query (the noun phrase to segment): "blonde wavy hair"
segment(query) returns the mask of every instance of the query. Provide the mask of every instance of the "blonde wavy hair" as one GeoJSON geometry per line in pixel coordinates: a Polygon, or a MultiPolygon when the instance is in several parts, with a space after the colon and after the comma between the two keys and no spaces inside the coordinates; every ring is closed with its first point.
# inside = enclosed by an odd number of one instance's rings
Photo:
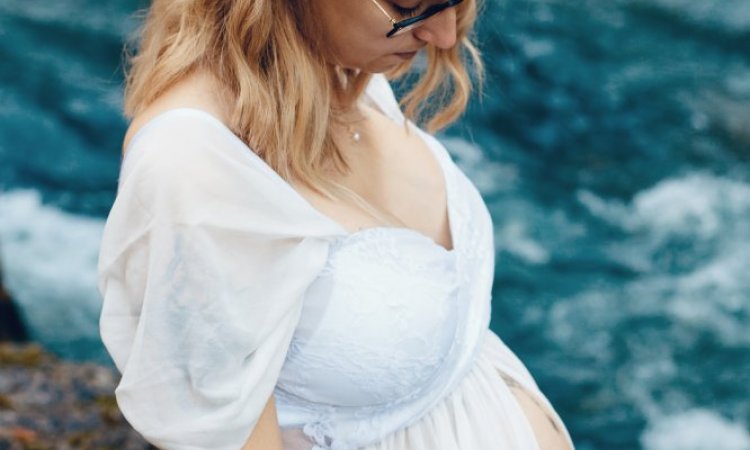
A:
{"type": "MultiPolygon", "coordinates": [[[[364,90],[371,75],[335,66],[322,59],[319,49],[325,48],[309,0],[153,0],[140,29],[134,34],[137,53],[131,54],[126,46],[125,116],[132,119],[172,85],[197,69],[208,70],[235,102],[229,120],[229,128],[284,179],[297,181],[330,199],[347,196],[385,224],[392,221],[350,189],[326,176],[326,170],[332,166],[342,173],[348,172],[349,166],[333,138],[332,125],[342,124],[341,113],[350,107],[364,90]]],[[[481,84],[483,67],[479,51],[472,42],[471,35],[477,12],[477,0],[465,0],[456,7],[457,45],[445,51],[428,45],[425,65],[413,87],[400,101],[406,117],[434,132],[454,122],[464,111],[472,91],[471,67],[475,79],[481,84]]],[[[410,63],[405,63],[386,75],[392,79],[414,73],[410,63]]]]}

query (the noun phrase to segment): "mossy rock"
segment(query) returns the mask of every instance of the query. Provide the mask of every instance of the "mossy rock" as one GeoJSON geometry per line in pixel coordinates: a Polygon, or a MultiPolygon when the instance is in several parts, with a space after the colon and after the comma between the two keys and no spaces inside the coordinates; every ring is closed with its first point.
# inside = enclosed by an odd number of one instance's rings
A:
{"type": "Polygon", "coordinates": [[[37,367],[46,361],[50,361],[54,358],[41,347],[37,344],[22,344],[0,343],[0,365],[19,365],[25,367],[37,367]]]}

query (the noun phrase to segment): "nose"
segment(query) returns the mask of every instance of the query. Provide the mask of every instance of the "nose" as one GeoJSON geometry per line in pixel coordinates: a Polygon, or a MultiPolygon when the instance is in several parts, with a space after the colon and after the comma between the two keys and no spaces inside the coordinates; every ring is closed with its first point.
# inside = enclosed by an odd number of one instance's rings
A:
{"type": "Polygon", "coordinates": [[[456,12],[454,8],[448,8],[424,21],[424,23],[413,31],[414,36],[418,39],[424,42],[435,46],[442,49],[448,49],[453,47],[456,42],[456,12]]]}

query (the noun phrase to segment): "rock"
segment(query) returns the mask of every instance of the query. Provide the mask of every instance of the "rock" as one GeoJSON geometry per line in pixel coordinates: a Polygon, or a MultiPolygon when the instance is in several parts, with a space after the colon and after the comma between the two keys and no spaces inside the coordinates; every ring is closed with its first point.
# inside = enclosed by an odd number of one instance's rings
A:
{"type": "Polygon", "coordinates": [[[61,449],[90,449],[147,450],[156,448],[145,441],[124,419],[116,404],[113,392],[120,377],[115,369],[90,363],[75,363],[60,360],[33,342],[23,344],[6,342],[0,344],[0,450],[61,449]]]}
{"type": "Polygon", "coordinates": [[[0,342],[5,341],[23,342],[29,338],[17,307],[10,295],[5,288],[3,282],[3,277],[2,262],[0,259],[0,342]]]}

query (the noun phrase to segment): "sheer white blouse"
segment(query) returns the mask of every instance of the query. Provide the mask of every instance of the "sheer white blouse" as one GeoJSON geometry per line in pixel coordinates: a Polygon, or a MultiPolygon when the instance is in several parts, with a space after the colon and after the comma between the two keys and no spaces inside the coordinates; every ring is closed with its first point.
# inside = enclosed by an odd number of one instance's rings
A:
{"type": "MultiPolygon", "coordinates": [[[[552,411],[551,406],[521,362],[488,327],[494,266],[493,230],[490,216],[479,193],[436,139],[409,124],[426,142],[443,170],[453,248],[450,252],[414,229],[375,227],[352,233],[318,211],[216,118],[197,109],[173,109],[148,122],[132,140],[121,168],[118,194],[106,224],[99,260],[99,288],[103,301],[100,325],[102,339],[122,376],[115,393],[119,407],[130,424],[153,444],[167,450],[238,450],[249,437],[270,395],[274,392],[286,450],[440,450],[539,449],[531,428],[508,386],[518,382],[552,411]]],[[[378,74],[366,89],[367,98],[397,123],[405,121],[386,79],[378,74]]],[[[569,443],[571,438],[555,417],[569,443]]]]}

